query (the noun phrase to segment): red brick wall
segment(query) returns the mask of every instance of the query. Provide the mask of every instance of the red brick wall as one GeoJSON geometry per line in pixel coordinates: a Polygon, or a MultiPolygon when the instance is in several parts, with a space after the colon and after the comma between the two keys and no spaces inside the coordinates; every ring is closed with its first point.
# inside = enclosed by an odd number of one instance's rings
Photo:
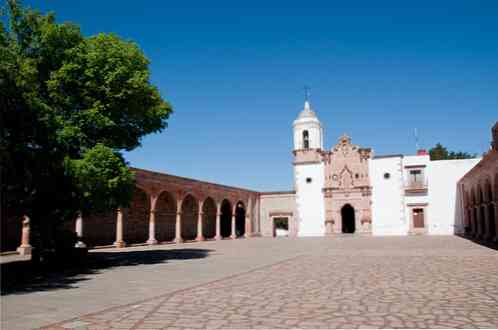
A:
{"type": "Polygon", "coordinates": [[[148,195],[143,191],[137,188],[136,189],[132,201],[129,208],[125,214],[123,228],[124,235],[123,240],[128,244],[146,243],[148,237],[148,232],[150,209],[150,201],[148,195]]]}
{"type": "MultiPolygon", "coordinates": [[[[83,218],[83,241],[89,246],[94,246],[111,245],[114,243],[116,236],[116,223],[117,213],[114,211],[109,211],[111,212],[102,213],[83,218]]],[[[73,221],[72,226],[74,231],[75,225],[73,221]]]]}

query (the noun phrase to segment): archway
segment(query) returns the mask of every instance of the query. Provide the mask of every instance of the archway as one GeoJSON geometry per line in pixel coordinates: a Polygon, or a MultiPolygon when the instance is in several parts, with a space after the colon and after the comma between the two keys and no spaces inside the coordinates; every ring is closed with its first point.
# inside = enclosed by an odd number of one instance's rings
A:
{"type": "Polygon", "coordinates": [[[203,234],[204,238],[209,239],[214,238],[216,231],[216,204],[212,198],[208,197],[203,204],[203,234]]]}
{"type": "Polygon", "coordinates": [[[144,191],[136,187],[127,213],[127,217],[123,224],[123,236],[125,242],[129,244],[143,243],[147,241],[148,235],[150,208],[150,203],[149,196],[144,191]]]}
{"type": "Polygon", "coordinates": [[[194,240],[197,235],[197,230],[198,208],[198,202],[193,196],[189,194],[183,199],[182,203],[181,226],[181,237],[185,240],[194,240]]]}
{"type": "Polygon", "coordinates": [[[231,233],[231,226],[232,210],[231,205],[229,201],[225,199],[222,203],[221,206],[221,216],[220,227],[221,235],[223,238],[230,237],[231,233]]]}
{"type": "Polygon", "coordinates": [[[245,222],[246,212],[245,207],[243,203],[239,201],[236,205],[235,215],[236,219],[235,230],[236,237],[243,237],[245,234],[245,222]]]}
{"type": "Polygon", "coordinates": [[[173,195],[164,190],[158,198],[156,205],[156,221],[155,225],[156,231],[156,239],[160,242],[166,241],[170,241],[174,240],[175,236],[176,224],[177,202],[173,195]]]}
{"type": "Polygon", "coordinates": [[[342,233],[354,233],[355,231],[355,211],[353,207],[349,204],[347,204],[342,207],[341,211],[342,223],[342,233]]]}

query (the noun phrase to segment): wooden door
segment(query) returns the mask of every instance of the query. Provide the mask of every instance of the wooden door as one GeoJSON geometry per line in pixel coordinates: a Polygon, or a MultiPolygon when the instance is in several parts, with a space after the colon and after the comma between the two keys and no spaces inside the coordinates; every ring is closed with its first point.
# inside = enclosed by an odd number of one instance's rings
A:
{"type": "Polygon", "coordinates": [[[424,210],[422,209],[414,209],[413,212],[413,227],[416,228],[423,228],[425,227],[424,218],[424,210]]]}

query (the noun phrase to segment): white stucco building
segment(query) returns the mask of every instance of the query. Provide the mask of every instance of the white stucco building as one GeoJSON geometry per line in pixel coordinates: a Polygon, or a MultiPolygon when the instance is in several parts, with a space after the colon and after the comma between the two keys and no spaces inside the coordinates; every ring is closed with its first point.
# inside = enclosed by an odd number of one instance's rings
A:
{"type": "Polygon", "coordinates": [[[456,188],[458,180],[479,162],[479,159],[431,161],[426,150],[419,150],[416,155],[375,155],[372,149],[354,145],[350,137],[346,135],[340,137],[338,143],[328,149],[324,148],[324,139],[323,128],[316,114],[312,109],[310,103],[306,101],[303,109],[293,123],[294,191],[265,193],[261,193],[261,204],[260,211],[262,234],[266,236],[275,235],[277,227],[287,220],[289,236],[319,236],[339,234],[394,235],[424,234],[439,235],[448,235],[463,230],[457,226],[463,222],[456,206],[457,201],[456,188]],[[277,217],[278,225],[274,224],[277,217]]]}

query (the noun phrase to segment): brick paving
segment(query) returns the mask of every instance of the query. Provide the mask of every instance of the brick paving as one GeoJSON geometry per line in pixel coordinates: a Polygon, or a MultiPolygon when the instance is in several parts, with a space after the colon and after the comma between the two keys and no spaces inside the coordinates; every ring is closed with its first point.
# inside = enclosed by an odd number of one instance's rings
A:
{"type": "MultiPolygon", "coordinates": [[[[229,274],[223,272],[212,281],[199,281],[192,285],[151,296],[83,315],[44,327],[44,329],[141,329],[252,328],[498,328],[498,252],[456,237],[351,237],[331,239],[257,239],[215,243],[211,245],[215,257],[190,261],[201,273],[207,264],[219,263],[221,268],[231,268],[222,262],[224,256],[241,271],[229,274]],[[255,267],[256,261],[265,259],[272,262],[255,267]],[[279,260],[269,260],[267,254],[277,255],[279,260]]],[[[169,280],[169,275],[176,276],[164,269],[164,284],[169,280]]],[[[175,268],[182,268],[182,262],[169,265],[175,268]]],[[[102,295],[107,295],[103,287],[102,295]]]]}

